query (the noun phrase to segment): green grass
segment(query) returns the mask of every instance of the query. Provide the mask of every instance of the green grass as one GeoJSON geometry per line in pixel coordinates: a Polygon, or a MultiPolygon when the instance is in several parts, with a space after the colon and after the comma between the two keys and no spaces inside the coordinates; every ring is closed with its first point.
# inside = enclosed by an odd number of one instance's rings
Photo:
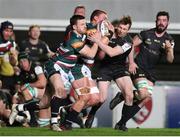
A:
{"type": "Polygon", "coordinates": [[[13,127],[4,127],[0,128],[0,136],[180,136],[180,129],[170,129],[166,128],[160,129],[144,129],[142,128],[138,129],[134,129],[132,128],[127,131],[129,132],[124,132],[115,130],[111,128],[98,128],[86,129],[82,129],[76,128],[71,131],[56,132],[52,131],[48,128],[31,128],[13,127]]]}

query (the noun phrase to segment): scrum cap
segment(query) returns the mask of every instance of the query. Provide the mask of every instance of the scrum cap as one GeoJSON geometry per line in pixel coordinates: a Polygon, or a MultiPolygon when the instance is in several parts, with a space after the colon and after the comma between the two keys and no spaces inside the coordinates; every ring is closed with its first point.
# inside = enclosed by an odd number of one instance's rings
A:
{"type": "Polygon", "coordinates": [[[3,31],[8,28],[9,29],[13,29],[13,27],[14,27],[12,23],[8,21],[5,21],[1,23],[1,26],[0,30],[3,31]]]}

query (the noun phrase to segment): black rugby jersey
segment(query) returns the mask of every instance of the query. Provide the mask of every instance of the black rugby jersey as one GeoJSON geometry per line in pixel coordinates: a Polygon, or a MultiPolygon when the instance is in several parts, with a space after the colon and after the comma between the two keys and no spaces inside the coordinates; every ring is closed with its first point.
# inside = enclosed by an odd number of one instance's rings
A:
{"type": "Polygon", "coordinates": [[[22,42],[19,46],[19,51],[22,52],[24,51],[28,53],[31,60],[36,62],[39,63],[43,63],[48,60],[48,50],[49,46],[43,41],[41,40],[40,39],[36,45],[32,45],[29,41],[28,39],[23,41],[22,42]]]}
{"type": "Polygon", "coordinates": [[[26,83],[32,83],[37,81],[38,79],[38,77],[35,71],[35,68],[39,66],[40,68],[40,66],[33,63],[31,65],[30,71],[25,71],[21,69],[21,70],[20,74],[15,76],[16,80],[16,84],[22,85],[26,83]]]}
{"type": "Polygon", "coordinates": [[[170,40],[171,44],[174,45],[174,41],[172,37],[166,32],[162,37],[157,37],[155,33],[155,28],[152,29],[144,31],[141,31],[139,37],[142,41],[142,42],[139,47],[140,49],[140,51],[138,55],[136,56],[135,61],[136,62],[138,66],[147,71],[149,71],[153,70],[155,66],[158,62],[163,54],[165,53],[165,49],[163,47],[165,44],[165,40],[170,40]]]}
{"type": "MultiPolygon", "coordinates": [[[[106,54],[105,58],[103,59],[101,63],[103,64],[101,65],[126,65],[126,60],[128,56],[131,51],[132,48],[129,49],[129,50],[124,53],[123,54],[112,57],[111,57],[106,54]]],[[[130,35],[128,33],[125,37],[121,37],[113,38],[110,40],[108,45],[112,47],[119,46],[121,46],[125,44],[126,43],[130,44],[131,46],[132,44],[132,39],[130,35]]]]}

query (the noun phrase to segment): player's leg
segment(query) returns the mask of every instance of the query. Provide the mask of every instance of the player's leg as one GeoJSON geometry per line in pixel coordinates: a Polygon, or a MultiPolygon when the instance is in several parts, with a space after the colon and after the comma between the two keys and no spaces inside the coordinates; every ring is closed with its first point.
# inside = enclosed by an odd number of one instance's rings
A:
{"type": "Polygon", "coordinates": [[[128,130],[126,126],[126,122],[128,121],[131,116],[131,115],[133,108],[132,109],[133,101],[133,84],[129,76],[126,76],[116,79],[116,82],[118,86],[122,91],[124,95],[125,101],[123,106],[121,119],[116,123],[115,128],[116,129],[124,131],[127,131],[128,130]]]}
{"type": "MultiPolygon", "coordinates": [[[[81,112],[83,108],[87,107],[88,103],[92,102],[91,94],[93,93],[97,93],[100,91],[95,87],[94,86],[96,85],[93,85],[92,80],[89,78],[87,73],[85,73],[83,65],[79,64],[75,64],[77,65],[72,69],[70,74],[69,75],[70,78],[72,83],[72,87],[74,88],[76,93],[78,96],[78,100],[76,100],[75,104],[74,102],[68,111],[70,113],[67,113],[66,118],[68,120],[74,122],[78,124],[82,127],[84,127],[82,119],[78,117],[79,113],[81,112]]],[[[94,102],[98,102],[95,100],[99,100],[98,101],[100,100],[96,99],[97,96],[94,97],[94,102]]]]}
{"type": "Polygon", "coordinates": [[[38,123],[40,127],[49,126],[50,124],[51,112],[50,103],[52,96],[54,93],[54,92],[50,86],[49,83],[46,87],[46,89],[45,93],[40,101],[39,105],[40,109],[38,115],[38,123]]]}
{"type": "Polygon", "coordinates": [[[98,86],[100,93],[100,102],[97,104],[93,106],[92,107],[88,115],[87,119],[85,123],[86,128],[91,128],[95,115],[98,110],[104,102],[106,100],[107,96],[108,89],[110,82],[112,78],[110,73],[112,72],[107,68],[102,68],[99,73],[98,76],[97,81],[98,79],[98,86]]]}
{"type": "Polygon", "coordinates": [[[51,106],[51,126],[52,130],[57,131],[61,131],[61,129],[59,127],[58,120],[58,116],[60,107],[65,105],[66,103],[64,99],[66,98],[66,90],[64,88],[64,83],[62,79],[61,80],[61,75],[57,73],[53,75],[52,75],[49,80],[51,81],[51,83],[53,86],[55,93],[51,100],[50,104],[51,106]]]}
{"type": "Polygon", "coordinates": [[[38,89],[34,87],[31,87],[29,84],[25,84],[21,89],[21,93],[25,99],[25,103],[16,105],[17,106],[12,107],[12,109],[9,119],[9,123],[12,124],[13,124],[14,121],[19,112],[29,111],[30,112],[31,118],[30,123],[34,124],[32,125],[37,125],[36,117],[34,113],[34,110],[39,110],[39,99],[37,99],[38,93],[39,92],[44,92],[45,89],[38,89]]]}
{"type": "Polygon", "coordinates": [[[93,106],[92,107],[89,113],[86,121],[85,122],[85,127],[87,128],[91,128],[93,123],[94,118],[96,113],[104,102],[106,100],[107,96],[108,89],[110,82],[108,81],[99,81],[98,84],[99,89],[100,93],[100,102],[97,104],[93,106]]]}
{"type": "Polygon", "coordinates": [[[50,103],[51,109],[51,129],[55,131],[62,131],[59,127],[58,119],[58,115],[60,107],[65,105],[65,103],[66,103],[64,99],[67,97],[64,83],[65,85],[64,79],[68,79],[68,74],[66,73],[64,68],[62,68],[58,65],[53,62],[54,61],[50,61],[45,64],[45,74],[48,80],[50,85],[51,85],[53,90],[54,90],[54,94],[51,99],[50,103]]]}

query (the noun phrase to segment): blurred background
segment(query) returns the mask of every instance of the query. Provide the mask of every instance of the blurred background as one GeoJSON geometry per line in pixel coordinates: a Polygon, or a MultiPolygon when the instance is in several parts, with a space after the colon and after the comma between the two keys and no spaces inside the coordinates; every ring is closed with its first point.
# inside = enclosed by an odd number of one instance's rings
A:
{"type": "MultiPolygon", "coordinates": [[[[172,35],[175,40],[175,59],[173,64],[169,65],[166,64],[166,61],[162,60],[159,64],[157,68],[157,73],[158,81],[154,90],[153,98],[152,102],[149,102],[145,107],[134,119],[130,121],[128,126],[135,127],[150,128],[155,127],[159,128],[166,127],[180,127],[180,110],[179,108],[180,104],[179,100],[180,96],[180,30],[180,1],[178,0],[12,0],[0,0],[0,22],[8,20],[14,23],[15,28],[16,42],[18,43],[23,40],[27,38],[27,31],[30,25],[37,24],[41,26],[41,39],[47,42],[50,47],[53,51],[58,47],[59,43],[63,40],[65,28],[69,23],[69,19],[72,15],[75,7],[79,5],[84,5],[86,8],[86,19],[89,20],[90,15],[93,10],[98,9],[105,10],[108,14],[109,20],[112,21],[118,19],[124,15],[129,15],[132,17],[133,23],[131,30],[131,35],[134,36],[134,34],[139,33],[141,30],[151,28],[155,26],[155,17],[158,11],[163,10],[168,11],[170,15],[170,24],[168,28],[168,32],[172,35]]],[[[98,113],[95,121],[94,126],[98,126],[107,127],[113,126],[116,121],[120,118],[121,112],[121,106],[118,106],[112,113],[108,107],[109,102],[114,95],[117,91],[117,88],[113,82],[109,90],[109,97],[107,101],[98,113]]]]}

